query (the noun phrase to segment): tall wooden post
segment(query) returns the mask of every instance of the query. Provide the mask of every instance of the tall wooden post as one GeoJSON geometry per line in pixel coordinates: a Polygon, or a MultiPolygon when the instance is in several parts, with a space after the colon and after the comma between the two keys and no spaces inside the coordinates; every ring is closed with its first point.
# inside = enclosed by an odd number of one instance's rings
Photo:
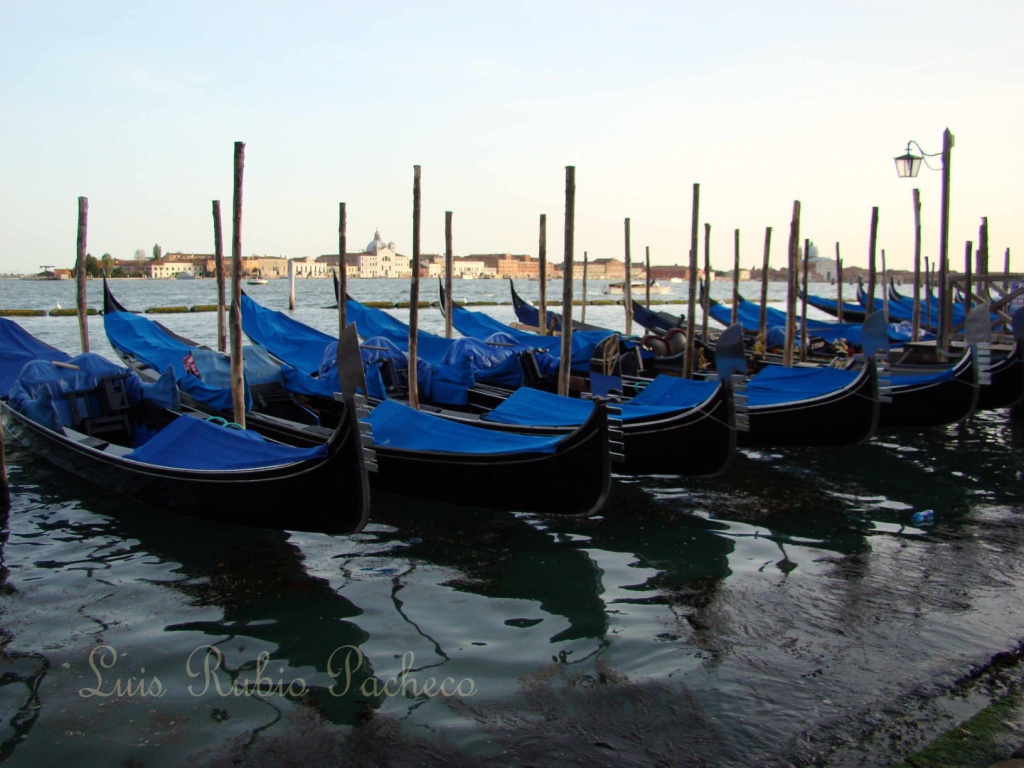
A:
{"type": "Polygon", "coordinates": [[[810,243],[809,239],[805,239],[802,264],[802,290],[800,324],[801,341],[800,348],[800,360],[806,362],[808,356],[807,349],[808,342],[807,321],[807,300],[809,273],[809,247],[810,243]]]}
{"type": "Polygon", "coordinates": [[[288,262],[289,297],[289,310],[294,312],[295,306],[295,266],[293,260],[289,259],[288,262]]]}
{"type": "Polygon", "coordinates": [[[734,257],[733,280],[732,304],[731,323],[734,324],[738,322],[739,281],[740,265],[740,229],[734,229],[734,257]]]}
{"type": "Polygon", "coordinates": [[[987,217],[982,217],[979,229],[979,242],[977,271],[979,288],[978,290],[979,298],[983,301],[987,299],[985,288],[987,284],[988,267],[989,253],[988,222],[987,217]]]}
{"type": "Polygon", "coordinates": [[[973,290],[972,271],[972,259],[974,255],[973,241],[967,241],[965,244],[965,273],[964,306],[965,316],[971,311],[971,299],[973,290]]]}
{"type": "Polygon", "coordinates": [[[421,167],[414,164],[413,217],[412,262],[412,279],[410,291],[409,335],[408,348],[408,367],[409,405],[415,409],[419,409],[418,376],[417,368],[418,356],[418,314],[419,292],[420,242],[421,189],[421,167]]]}
{"type": "Polygon", "coordinates": [[[843,293],[843,264],[840,252],[840,243],[836,241],[837,289],[837,319],[840,323],[844,322],[843,293]]]}
{"type": "MultiPolygon", "coordinates": [[[[1004,255],[1004,274],[1010,274],[1010,248],[1006,247],[1004,255]]],[[[1004,292],[1009,290],[1009,286],[1008,282],[1004,282],[1003,287],[1004,292]]]]}
{"type": "MultiPolygon", "coordinates": [[[[932,270],[929,257],[925,257],[925,312],[927,327],[932,329],[932,270]]],[[[933,329],[937,331],[938,328],[937,324],[933,329]]]]}
{"type": "Polygon", "coordinates": [[[770,246],[771,242],[772,227],[766,227],[763,252],[762,280],[760,298],[759,334],[763,342],[767,346],[767,340],[766,336],[767,330],[767,302],[770,246]]]}
{"type": "Polygon", "coordinates": [[[702,308],[702,333],[701,338],[704,343],[708,343],[708,331],[710,300],[710,239],[711,225],[705,222],[704,229],[705,238],[704,245],[704,269],[702,281],[703,289],[703,295],[701,304],[702,308]]]}
{"type": "Polygon", "coordinates": [[[689,288],[687,322],[687,331],[685,357],[683,369],[684,378],[692,378],[694,367],[696,325],[695,316],[697,298],[698,232],[699,198],[699,184],[694,183],[692,196],[691,239],[689,273],[689,288]]]}
{"type": "Polygon", "coordinates": [[[800,210],[800,202],[795,200],[791,223],[788,260],[787,301],[787,313],[784,356],[784,365],[790,368],[793,364],[793,351],[795,332],[796,310],[796,293],[798,269],[800,210]]]}
{"type": "MultiPolygon", "coordinates": [[[[339,202],[339,287],[338,291],[339,323],[339,339],[347,326],[347,266],[346,260],[347,244],[347,208],[345,202],[339,202]]],[[[344,393],[349,396],[354,393],[344,393]]]]}
{"type": "Polygon", "coordinates": [[[649,310],[651,302],[651,276],[650,253],[650,247],[645,245],[645,305],[649,310]]]}
{"type": "Polygon", "coordinates": [[[539,334],[548,335],[547,320],[547,301],[546,294],[547,284],[546,261],[546,214],[540,214],[539,231],[539,277],[540,283],[539,287],[538,318],[539,334]]]}
{"type": "Polygon", "coordinates": [[[585,250],[584,255],[582,281],[582,288],[581,323],[585,323],[586,319],[586,308],[588,299],[587,292],[588,252],[585,250]]]}
{"type": "Polygon", "coordinates": [[[225,285],[226,280],[225,271],[220,201],[215,199],[212,203],[212,211],[214,230],[214,256],[217,298],[218,352],[227,353],[227,337],[225,285]]]}
{"type": "Polygon", "coordinates": [[[951,152],[954,142],[954,138],[948,128],[943,133],[942,168],[942,192],[940,218],[940,248],[937,285],[939,296],[939,318],[938,349],[945,353],[951,322],[951,293],[947,287],[949,267],[948,242],[950,195],[951,152]]]}
{"type": "Polygon", "coordinates": [[[921,323],[920,310],[920,300],[921,278],[920,272],[921,262],[921,213],[920,190],[916,188],[913,191],[913,197],[915,232],[914,261],[913,308],[912,317],[912,342],[918,342],[920,338],[920,327],[921,323]]]}
{"type": "Polygon", "coordinates": [[[452,338],[452,314],[453,298],[452,294],[453,266],[452,211],[445,211],[445,240],[446,244],[445,259],[445,298],[446,304],[444,308],[445,320],[445,338],[452,338]]]}
{"type": "Polygon", "coordinates": [[[575,192],[575,166],[566,166],[564,242],[564,262],[562,312],[562,330],[558,390],[558,394],[565,396],[569,394],[570,388],[573,289],[574,228],[575,192]]]}
{"type": "Polygon", "coordinates": [[[232,232],[232,273],[231,290],[232,298],[229,321],[230,336],[231,387],[234,421],[244,428],[246,416],[244,390],[243,345],[240,302],[241,298],[242,250],[241,241],[242,201],[245,144],[241,142],[234,142],[234,174],[232,232]]]}
{"type": "Polygon", "coordinates": [[[632,335],[632,297],[631,293],[632,279],[631,249],[630,238],[630,220],[627,216],[625,219],[624,236],[625,242],[625,280],[623,288],[623,302],[625,310],[625,334],[628,336],[632,335]]]}
{"type": "Polygon", "coordinates": [[[874,299],[875,297],[875,287],[877,279],[876,266],[876,254],[878,219],[878,207],[873,207],[872,212],[869,247],[869,277],[867,311],[868,314],[875,311],[874,299]]]}
{"type": "Polygon", "coordinates": [[[887,270],[885,249],[881,249],[881,264],[882,268],[881,277],[881,292],[883,299],[883,313],[887,326],[889,321],[888,302],[888,275],[887,270]]]}
{"type": "Polygon", "coordinates": [[[90,350],[89,337],[88,332],[86,282],[87,229],[88,225],[88,199],[84,197],[78,197],[78,225],[77,236],[76,275],[77,287],[76,302],[82,352],[87,354],[90,350]]]}

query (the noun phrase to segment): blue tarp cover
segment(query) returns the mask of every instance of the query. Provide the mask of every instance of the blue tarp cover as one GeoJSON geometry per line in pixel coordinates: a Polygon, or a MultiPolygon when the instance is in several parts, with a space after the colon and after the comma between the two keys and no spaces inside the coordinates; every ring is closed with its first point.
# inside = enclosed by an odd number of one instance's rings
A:
{"type": "Polygon", "coordinates": [[[317,373],[327,345],[337,345],[338,339],[295,320],[284,313],[267,310],[260,306],[244,293],[241,298],[241,309],[243,330],[252,341],[270,350],[276,357],[309,374],[317,373]]]}
{"type": "MultiPolygon", "coordinates": [[[[842,323],[827,321],[807,320],[808,335],[832,342],[843,339],[853,345],[860,346],[862,342],[860,323],[842,323]]],[[[783,346],[785,337],[786,313],[772,307],[767,307],[768,346],[783,346]]],[[[760,329],[760,306],[741,298],[737,317],[744,330],[755,332],[760,329]]],[[[890,323],[888,330],[889,341],[893,343],[905,343],[911,340],[911,328],[903,323],[890,323]]],[[[721,304],[710,306],[710,315],[721,324],[728,326],[731,322],[731,308],[721,304]]],[[[797,319],[797,334],[794,341],[799,347],[799,335],[800,323],[797,319]]],[[[929,338],[932,336],[923,334],[921,338],[929,338]]]]}
{"type": "Polygon", "coordinates": [[[6,397],[25,364],[34,360],[49,360],[66,362],[70,359],[69,355],[41,341],[30,334],[15,322],[6,318],[0,318],[0,397],[6,397]]]}
{"type": "MultiPolygon", "coordinates": [[[[468,310],[462,307],[454,307],[452,314],[453,325],[460,333],[471,338],[486,339],[493,334],[502,333],[513,338],[525,349],[542,349],[556,359],[560,356],[561,337],[545,336],[518,330],[500,322],[483,313],[468,310]]],[[[587,369],[596,346],[612,333],[604,330],[573,331],[571,342],[572,354],[571,362],[574,367],[587,369]]]]}
{"type": "MultiPolygon", "coordinates": [[[[94,353],[86,353],[69,359],[65,362],[75,369],[55,365],[49,360],[34,360],[26,363],[9,391],[9,403],[11,407],[53,431],[62,432],[64,426],[71,427],[74,421],[71,407],[65,393],[70,392],[94,390],[103,377],[128,375],[125,379],[125,391],[130,404],[137,404],[146,399],[169,409],[178,408],[177,391],[169,375],[162,376],[158,382],[147,386],[133,372],[94,353]]],[[[93,394],[92,411],[96,412],[98,405],[93,394]]]]}
{"type": "Polygon", "coordinates": [[[822,396],[850,385],[859,376],[858,372],[828,368],[796,367],[790,368],[772,365],[763,369],[748,381],[747,388],[749,406],[777,405],[822,396]]]}
{"type": "MultiPolygon", "coordinates": [[[[130,353],[156,370],[173,369],[179,387],[196,400],[222,412],[234,410],[230,389],[230,358],[214,350],[190,346],[169,335],[156,323],[128,312],[112,312],[104,315],[104,327],[111,345],[130,353]],[[184,359],[191,354],[199,373],[199,377],[186,372],[184,359]]],[[[282,383],[288,390],[297,394],[316,395],[332,398],[337,388],[337,378],[320,380],[273,359],[266,349],[253,345],[243,346],[243,362],[245,381],[245,403],[247,412],[252,408],[252,399],[247,386],[275,382],[282,383]]]]}
{"type": "Polygon", "coordinates": [[[526,387],[517,390],[485,416],[485,420],[499,423],[519,425],[559,427],[577,426],[585,422],[593,412],[594,405],[593,401],[566,397],[548,392],[526,387]]]}
{"type": "Polygon", "coordinates": [[[229,428],[189,416],[181,416],[155,435],[144,445],[127,454],[125,458],[143,463],[173,468],[218,471],[251,469],[283,465],[326,456],[328,451],[326,443],[306,449],[266,441],[262,436],[254,432],[229,428]]]}
{"type": "Polygon", "coordinates": [[[376,445],[398,449],[450,453],[492,454],[503,453],[554,453],[562,437],[540,437],[500,432],[458,423],[415,410],[391,400],[382,401],[372,410],[369,419],[373,427],[373,438],[376,445]]]}
{"type": "MultiPolygon", "coordinates": [[[[350,298],[346,303],[346,316],[349,322],[355,322],[359,336],[365,339],[377,336],[382,336],[388,338],[404,351],[408,352],[409,326],[381,309],[368,307],[350,298]]],[[[418,342],[418,357],[432,364],[439,364],[443,362],[454,341],[419,329],[417,338],[418,342]]]]}

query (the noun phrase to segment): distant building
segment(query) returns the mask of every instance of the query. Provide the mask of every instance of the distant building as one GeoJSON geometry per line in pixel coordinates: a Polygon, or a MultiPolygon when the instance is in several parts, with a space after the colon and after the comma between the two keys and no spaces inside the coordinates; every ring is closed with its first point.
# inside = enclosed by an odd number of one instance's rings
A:
{"type": "Polygon", "coordinates": [[[358,255],[359,278],[405,278],[411,276],[411,269],[409,265],[409,258],[401,256],[397,253],[393,242],[385,243],[377,230],[372,241],[368,244],[364,252],[358,255]]]}

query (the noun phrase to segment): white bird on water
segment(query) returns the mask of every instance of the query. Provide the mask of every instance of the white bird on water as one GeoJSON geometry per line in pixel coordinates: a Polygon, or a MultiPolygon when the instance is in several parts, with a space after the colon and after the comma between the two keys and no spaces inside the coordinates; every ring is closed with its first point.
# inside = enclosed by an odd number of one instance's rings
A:
{"type": "Polygon", "coordinates": [[[58,310],[62,309],[60,302],[56,302],[56,309],[58,310]]]}

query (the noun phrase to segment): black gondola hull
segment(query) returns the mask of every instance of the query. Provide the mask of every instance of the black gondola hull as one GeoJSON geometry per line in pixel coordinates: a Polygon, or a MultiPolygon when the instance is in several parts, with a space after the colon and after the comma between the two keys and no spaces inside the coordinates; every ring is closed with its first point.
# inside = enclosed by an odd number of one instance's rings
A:
{"type": "Polygon", "coordinates": [[[953,378],[945,381],[911,386],[900,386],[898,374],[892,375],[891,401],[880,403],[879,428],[884,429],[939,426],[956,423],[970,416],[976,408],[979,400],[979,389],[973,355],[969,350],[956,365],[953,378]]]}
{"type": "Polygon", "coordinates": [[[88,446],[43,427],[2,403],[3,421],[12,436],[49,461],[76,476],[159,509],[228,524],[340,534],[356,532],[364,526],[369,512],[369,490],[354,420],[348,419],[332,438],[327,457],[268,468],[225,471],[200,471],[141,464],[88,446]]]}
{"type": "Polygon", "coordinates": [[[1024,357],[1018,342],[1004,359],[996,361],[990,368],[990,384],[980,386],[977,408],[987,410],[1014,407],[1024,403],[1024,357]]]}
{"type": "Polygon", "coordinates": [[[739,434],[740,447],[827,447],[853,445],[867,441],[877,430],[879,414],[877,370],[874,363],[869,361],[860,374],[849,386],[820,397],[788,403],[766,406],[751,405],[749,409],[750,430],[739,434]]]}

